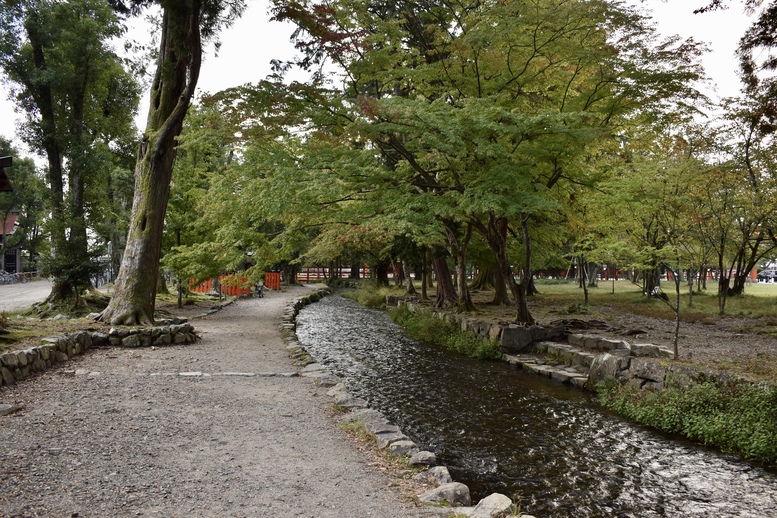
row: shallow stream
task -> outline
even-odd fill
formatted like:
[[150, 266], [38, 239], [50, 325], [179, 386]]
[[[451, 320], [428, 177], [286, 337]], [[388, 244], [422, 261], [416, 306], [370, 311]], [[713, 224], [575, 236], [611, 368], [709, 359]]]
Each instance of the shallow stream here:
[[368, 401], [370, 407], [382, 412], [420, 446], [437, 454], [439, 463], [448, 467], [454, 479], [469, 485], [474, 502], [496, 491], [520, 500], [523, 511], [541, 517], [676, 517], [680, 516], [747, 517], [777, 516], [777, 474], [703, 447], [640, 427], [602, 409], [591, 394], [560, 384], [500, 362], [477, 361], [413, 341], [381, 311], [362, 307], [335, 294], [303, 309], [297, 319], [297, 335], [314, 358], [342, 378], [352, 394]]

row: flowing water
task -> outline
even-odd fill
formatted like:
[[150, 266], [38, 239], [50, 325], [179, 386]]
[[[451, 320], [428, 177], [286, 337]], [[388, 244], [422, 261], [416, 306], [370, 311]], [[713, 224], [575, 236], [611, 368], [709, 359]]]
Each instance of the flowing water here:
[[421, 344], [409, 338], [381, 311], [361, 307], [335, 294], [303, 309], [298, 317], [297, 335], [313, 357], [343, 379], [352, 394], [368, 401], [370, 407], [380, 411], [423, 448], [436, 453], [439, 463], [448, 467], [454, 479], [469, 485], [474, 502], [495, 491], [520, 500], [523, 511], [541, 517], [679, 517], [758, 517], [777, 516], [777, 474], [705, 448], [637, 426], [602, 409], [591, 394], [528, 373], [504, 363], [477, 361]]

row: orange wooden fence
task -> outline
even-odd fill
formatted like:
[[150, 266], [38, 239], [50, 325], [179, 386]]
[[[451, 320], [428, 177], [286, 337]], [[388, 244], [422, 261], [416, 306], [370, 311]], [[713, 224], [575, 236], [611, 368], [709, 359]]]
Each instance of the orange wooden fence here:
[[[250, 294], [253, 284], [247, 284], [247, 278], [232, 274], [219, 276], [219, 284], [222, 294], [230, 296], [242, 296]], [[196, 279], [189, 279], [189, 290], [193, 292], [202, 293], [209, 293], [213, 287], [213, 280], [210, 279], [200, 282]]]
[[198, 279], [189, 279], [188, 283], [190, 291], [198, 293], [207, 293], [211, 291], [212, 285], [212, 278], [204, 281], [200, 283]]
[[279, 272], [266, 272], [265, 275], [265, 287], [275, 290], [281, 290], [281, 276]]
[[221, 292], [229, 296], [244, 296], [250, 294], [253, 285], [247, 283], [247, 279], [243, 276], [231, 275], [219, 276], [219, 281], [221, 288]]

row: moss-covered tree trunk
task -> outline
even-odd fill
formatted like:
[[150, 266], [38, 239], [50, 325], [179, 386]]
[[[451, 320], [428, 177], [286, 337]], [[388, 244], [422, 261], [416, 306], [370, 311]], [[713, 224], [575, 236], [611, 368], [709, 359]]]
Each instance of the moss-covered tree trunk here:
[[200, 1], [186, 1], [165, 3], [156, 74], [153, 82], [146, 131], [141, 145], [135, 170], [135, 192], [127, 244], [111, 301], [99, 319], [115, 325], [152, 324], [153, 320], [164, 220], [168, 200], [176, 140], [181, 131], [182, 123], [195, 89], [201, 64]]

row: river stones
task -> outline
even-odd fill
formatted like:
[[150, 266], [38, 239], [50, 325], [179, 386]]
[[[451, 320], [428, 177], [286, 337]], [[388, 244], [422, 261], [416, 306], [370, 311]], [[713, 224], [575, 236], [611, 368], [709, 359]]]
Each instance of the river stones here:
[[[376, 439], [378, 448], [383, 449], [389, 447], [393, 444], [401, 441], [410, 442], [408, 437], [400, 431], [394, 432], [387, 432], [377, 433], [373, 434]], [[415, 446], [414, 442], [412, 446]]]
[[436, 456], [433, 452], [427, 451], [420, 451], [411, 456], [408, 462], [411, 466], [433, 466], [437, 464]]
[[380, 421], [387, 422], [385, 417], [379, 411], [369, 408], [365, 408], [363, 409], [355, 409], [354, 411], [344, 414], [342, 418], [343, 422], [356, 422], [361, 421], [365, 422], [374, 421]]
[[457, 482], [451, 482], [443, 485], [419, 495], [420, 502], [438, 504], [447, 502], [448, 505], [457, 506], [455, 505], [467, 506], [471, 506], [471, 500], [469, 488], [464, 484]]
[[513, 504], [510, 498], [500, 493], [494, 493], [478, 502], [469, 518], [491, 518], [499, 516], [506, 516], [510, 512], [512, 504]]
[[402, 456], [407, 456], [412, 455], [418, 451], [418, 447], [413, 441], [409, 440], [401, 440], [394, 442], [390, 443], [388, 447], [390, 452], [395, 455]]
[[453, 480], [446, 466], [436, 466], [421, 472], [414, 476], [415, 479], [423, 483], [435, 486], [439, 486], [453, 482]]

